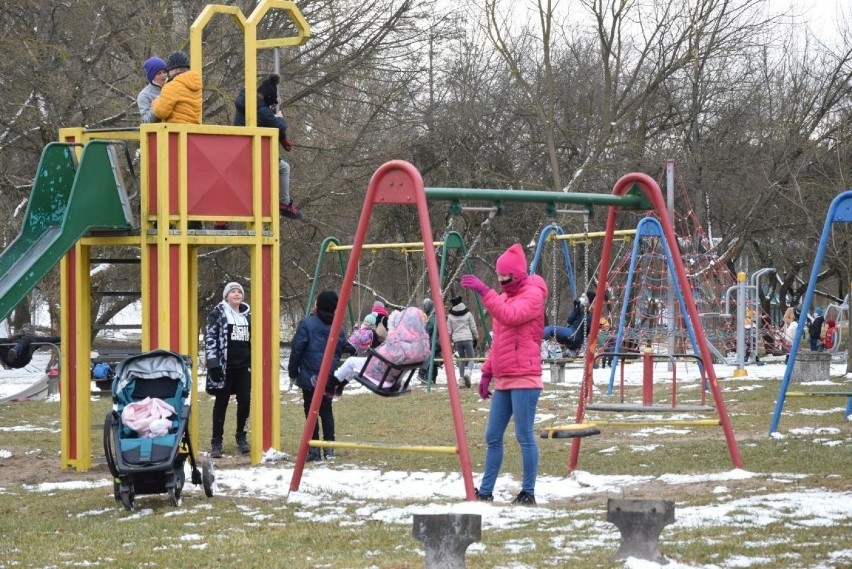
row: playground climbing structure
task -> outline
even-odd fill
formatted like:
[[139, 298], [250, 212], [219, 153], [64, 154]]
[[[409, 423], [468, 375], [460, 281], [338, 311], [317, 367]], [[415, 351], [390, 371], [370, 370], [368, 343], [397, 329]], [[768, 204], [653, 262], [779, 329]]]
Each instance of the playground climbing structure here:
[[[87, 331], [92, 329], [91, 251], [116, 247], [137, 249], [140, 268], [143, 351], [163, 349], [190, 356], [192, 362], [198, 361], [198, 250], [205, 246], [239, 246], [249, 250], [252, 317], [252, 414], [252, 463], [259, 463], [264, 451], [280, 447], [279, 362], [279, 292], [278, 133], [275, 129], [257, 128], [256, 106], [248, 105], [245, 127], [157, 123], [111, 130], [76, 127], [60, 129], [60, 142], [46, 146], [37, 170], [27, 214], [19, 236], [0, 256], [0, 309], [5, 317], [56, 263], [60, 263], [62, 326], [61, 466], [85, 470], [92, 464], [90, 400], [91, 384], [91, 339]], [[257, 50], [303, 45], [311, 32], [295, 3], [284, 0], [262, 0], [248, 17], [237, 6], [207, 5], [190, 28], [190, 66], [202, 74], [202, 40], [205, 27], [215, 16], [228, 15], [245, 36], [245, 92], [257, 92]], [[116, 148], [126, 142], [139, 142], [140, 174], [138, 196], [129, 194], [121, 177]], [[295, 31], [290, 36], [258, 38], [258, 29], [270, 10], [284, 11]], [[245, 229], [222, 231], [197, 229], [203, 222], [224, 221]], [[197, 441], [198, 415], [193, 413], [188, 429]]]
[[[650, 346], [656, 353], [682, 353], [691, 351], [689, 328], [677, 299], [677, 293], [668, 262], [664, 240], [654, 232], [637, 238], [637, 247], [625, 249], [623, 254], [615, 261], [608, 277], [603, 316], [614, 329], [619, 323], [623, 323], [621, 347], [625, 351], [637, 352]], [[681, 260], [685, 269], [687, 280], [711, 350], [718, 361], [736, 348], [735, 319], [725, 314], [725, 292], [735, 284], [734, 278], [699, 220], [687, 194], [684, 181], [670, 161], [662, 173], [667, 174], [669, 191], [675, 191], [673, 225]], [[631, 276], [632, 284], [628, 292], [628, 269], [633, 265], [635, 273]], [[657, 211], [649, 214], [661, 219]]]

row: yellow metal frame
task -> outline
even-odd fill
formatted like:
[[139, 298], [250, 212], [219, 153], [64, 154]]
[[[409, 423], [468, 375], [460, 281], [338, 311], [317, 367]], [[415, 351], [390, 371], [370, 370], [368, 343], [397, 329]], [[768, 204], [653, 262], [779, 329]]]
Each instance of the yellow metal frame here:
[[[546, 240], [553, 241], [567, 240], [573, 244], [574, 243], [590, 241], [594, 239], [601, 239], [606, 236], [606, 232], [600, 231], [598, 232], [563, 234], [560, 235], [552, 232], [548, 235]], [[635, 228], [630, 230], [619, 230], [612, 232], [616, 240], [630, 241], [636, 232]]]
[[330, 441], [310, 440], [307, 445], [314, 448], [342, 448], [360, 450], [393, 450], [419, 453], [442, 454], [450, 454], [455, 455], [459, 454], [458, 448], [449, 446], [435, 446], [413, 445], [382, 443], [372, 443], [364, 442], [354, 443], [334, 441]]

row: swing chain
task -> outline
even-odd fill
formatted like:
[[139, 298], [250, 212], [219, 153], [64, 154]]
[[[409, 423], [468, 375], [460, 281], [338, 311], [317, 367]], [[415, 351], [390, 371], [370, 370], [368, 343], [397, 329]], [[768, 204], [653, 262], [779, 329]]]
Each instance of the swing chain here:
[[558, 313], [557, 315], [557, 302], [558, 298], [557, 291], [557, 279], [556, 275], [557, 253], [557, 241], [552, 237], [556, 227], [556, 222], [552, 223], [551, 239], [551, 285], [550, 289], [552, 297], [551, 304], [551, 322], [553, 332], [552, 336], [555, 340], [555, 327], [557, 324]]
[[[457, 279], [471, 255], [480, 242], [486, 231], [490, 230], [492, 222], [498, 212], [498, 208], [495, 206], [490, 209], [488, 217], [480, 224], [480, 230], [470, 247], [466, 250], [465, 254], [459, 263], [455, 271], [447, 281], [448, 287]], [[442, 292], [442, 298], [445, 293], [446, 288]]]

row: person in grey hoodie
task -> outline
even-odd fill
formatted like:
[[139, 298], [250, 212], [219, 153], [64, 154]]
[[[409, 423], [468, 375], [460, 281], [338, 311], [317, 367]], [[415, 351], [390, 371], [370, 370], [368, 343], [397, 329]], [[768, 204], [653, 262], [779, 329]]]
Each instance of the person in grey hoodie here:
[[475, 320], [472, 314], [465, 305], [461, 296], [451, 298], [451, 308], [448, 313], [447, 326], [454, 348], [460, 359], [457, 363], [459, 372], [459, 378], [462, 379], [466, 388], [471, 388], [471, 377], [465, 371], [468, 365], [473, 369], [473, 362], [467, 362], [462, 360], [475, 357], [475, 348], [478, 341], [478, 332]]
[[152, 110], [152, 102], [160, 96], [162, 86], [165, 84], [168, 78], [168, 74], [165, 61], [158, 57], [151, 57], [144, 62], [143, 65], [148, 83], [137, 95], [137, 105], [139, 109], [142, 123], [155, 123], [160, 121], [154, 114]]

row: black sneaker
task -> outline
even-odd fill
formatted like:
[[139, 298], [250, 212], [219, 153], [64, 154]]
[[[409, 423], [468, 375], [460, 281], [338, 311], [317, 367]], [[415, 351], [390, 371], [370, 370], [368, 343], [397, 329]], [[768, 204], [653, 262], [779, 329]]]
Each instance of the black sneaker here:
[[494, 498], [492, 493], [485, 494], [481, 493], [480, 492], [478, 488], [475, 488], [475, 495], [477, 500], [479, 501], [488, 502], [492, 502]]
[[211, 449], [209, 454], [210, 458], [219, 458], [223, 456], [223, 450], [221, 442], [217, 443], [213, 442], [211, 446]]
[[535, 505], [536, 503], [535, 497], [533, 493], [528, 493], [525, 491], [521, 491], [518, 495], [513, 501], [514, 504], [520, 504]]

